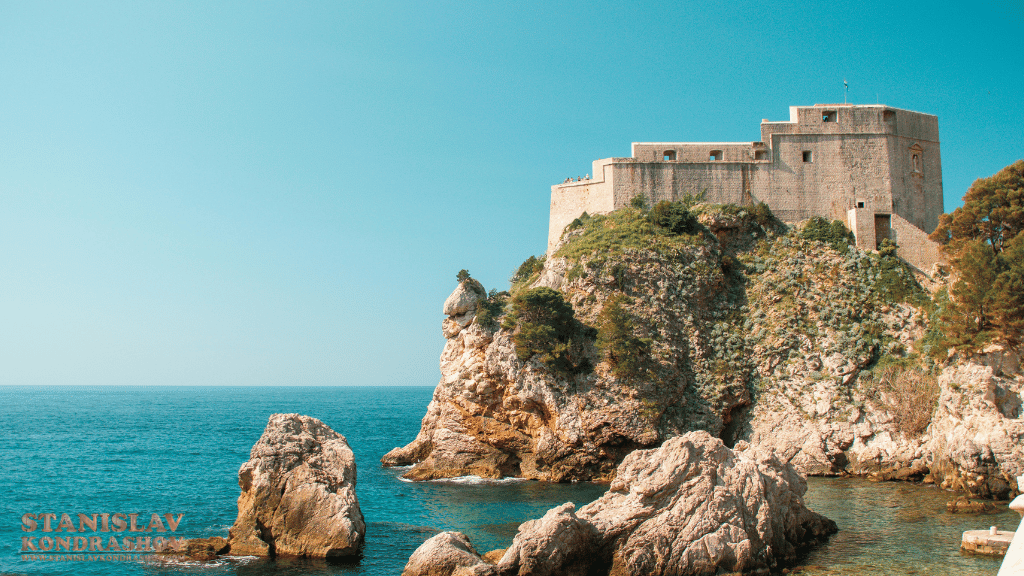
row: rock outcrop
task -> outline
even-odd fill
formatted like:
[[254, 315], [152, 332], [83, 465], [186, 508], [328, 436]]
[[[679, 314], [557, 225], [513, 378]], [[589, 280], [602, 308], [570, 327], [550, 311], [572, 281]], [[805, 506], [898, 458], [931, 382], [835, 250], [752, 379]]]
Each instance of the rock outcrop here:
[[414, 551], [403, 571], [401, 576], [450, 576], [454, 574], [464, 574], [471, 573], [468, 569], [487, 565], [465, 535], [459, 532], [442, 532], [430, 538]]
[[[1024, 423], [1021, 419], [1021, 393], [1024, 389], [1024, 377], [999, 372], [999, 355], [991, 353], [980, 358], [955, 361], [940, 370], [935, 383], [937, 392], [927, 427], [918, 435], [907, 435], [895, 424], [893, 410], [871, 405], [868, 397], [854, 388], [854, 396], [845, 402], [831, 402], [841, 391], [834, 381], [818, 382], [787, 395], [778, 393], [763, 400], [754, 410], [749, 426], [750, 442], [774, 449], [807, 474], [828, 475], [847, 473], [887, 480], [922, 480], [975, 497], [1005, 499], [1017, 493], [1014, 479], [1024, 471]], [[823, 398], [826, 402], [819, 410], [814, 404]], [[996, 368], [979, 362], [993, 362]]]
[[[742, 209], [697, 206], [703, 228], [697, 235], [654, 233], [638, 211], [628, 209], [592, 219], [566, 234], [542, 269], [514, 286], [515, 293], [543, 286], [561, 291], [581, 323], [598, 329], [607, 304], [618, 301], [631, 319], [635, 337], [651, 342], [634, 375], [622, 378], [596, 340], [584, 348], [594, 370], [574, 375], [556, 374], [537, 356], [520, 360], [515, 343], [516, 323], [480, 323], [475, 312], [486, 302], [482, 286], [461, 285], [445, 304], [441, 377], [415, 440], [384, 455], [384, 465], [416, 464], [406, 477], [426, 479], [473, 474], [486, 477], [515, 476], [554, 481], [611, 479], [616, 466], [631, 450], [654, 447], [689, 430], [704, 430], [732, 445], [741, 440], [770, 448], [805, 474], [927, 480], [980, 497], [1008, 497], [1015, 493], [1012, 479], [1023, 472], [1021, 399], [1024, 383], [1018, 354], [1005, 348], [974, 357], [956, 356], [938, 364], [929, 355], [927, 293], [916, 283], [912, 272], [893, 258], [849, 248], [846, 252], [801, 236], [799, 230], [779, 231]], [[904, 369], [922, 378], [914, 399], [886, 385]]]
[[[837, 530], [835, 523], [805, 508], [802, 498], [807, 484], [792, 466], [783, 463], [771, 453], [748, 448], [734, 451], [705, 432], [693, 432], [671, 439], [658, 449], [634, 451], [624, 459], [607, 494], [577, 511], [571, 503], [550, 510], [543, 518], [524, 523], [508, 549], [493, 566], [476, 553], [463, 534], [446, 533], [429, 540], [414, 554], [402, 575], [413, 576], [430, 574], [523, 575], [696, 575], [776, 569], [793, 562], [803, 549], [821, 542]], [[444, 551], [439, 553], [438, 544], [447, 543]], [[438, 562], [426, 560], [436, 555]]]
[[365, 534], [365, 526], [355, 493], [356, 467], [353, 454], [344, 437], [315, 418], [294, 414], [273, 414], [264, 432], [251, 451], [250, 458], [239, 470], [239, 483], [238, 516], [230, 531], [230, 550], [233, 555], [286, 556], [325, 558], [351, 556], [359, 553]]

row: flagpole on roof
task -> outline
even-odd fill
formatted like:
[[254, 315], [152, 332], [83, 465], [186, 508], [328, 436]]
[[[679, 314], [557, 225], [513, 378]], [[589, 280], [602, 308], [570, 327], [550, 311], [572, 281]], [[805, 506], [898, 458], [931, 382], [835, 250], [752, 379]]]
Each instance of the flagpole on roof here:
[[844, 104], [847, 104], [848, 88], [848, 84], [845, 78], [844, 79]]

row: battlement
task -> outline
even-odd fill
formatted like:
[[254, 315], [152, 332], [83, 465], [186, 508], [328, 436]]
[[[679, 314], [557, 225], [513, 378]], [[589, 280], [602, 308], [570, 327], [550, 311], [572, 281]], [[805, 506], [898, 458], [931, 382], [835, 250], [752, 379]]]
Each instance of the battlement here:
[[[880, 105], [819, 104], [790, 107], [789, 121], [761, 121], [759, 142], [658, 142], [632, 143], [631, 158], [610, 158], [593, 162], [592, 178], [552, 186], [549, 253], [566, 225], [585, 211], [596, 215], [627, 206], [634, 196], [643, 195], [649, 204], [703, 193], [708, 202], [748, 205], [764, 201], [783, 221], [797, 221], [816, 216], [845, 221], [856, 233], [855, 213], [863, 224], [869, 214], [877, 223], [892, 222], [891, 215], [898, 215], [901, 223], [918, 228], [925, 235], [935, 229], [943, 204], [937, 116]], [[879, 225], [870, 238], [858, 234], [858, 247], [874, 248], [882, 239], [895, 237], [897, 228]], [[931, 255], [914, 265], [921, 269], [930, 268]]]

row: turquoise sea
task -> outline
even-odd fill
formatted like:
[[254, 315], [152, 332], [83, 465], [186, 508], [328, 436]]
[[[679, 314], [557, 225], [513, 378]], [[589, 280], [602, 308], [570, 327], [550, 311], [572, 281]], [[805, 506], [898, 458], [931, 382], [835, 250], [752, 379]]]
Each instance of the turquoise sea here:
[[[428, 387], [238, 388], [183, 387], [0, 387], [0, 574], [155, 574], [238, 575], [329, 574], [398, 575], [414, 548], [440, 529], [466, 532], [481, 552], [507, 546], [520, 522], [542, 515], [547, 509], [569, 500], [580, 506], [600, 496], [606, 487], [592, 484], [551, 484], [510, 480], [412, 483], [399, 479], [400, 471], [380, 468], [380, 455], [414, 438], [433, 389]], [[22, 514], [55, 513], [84, 514], [139, 514], [140, 522], [153, 513], [183, 515], [175, 535], [186, 537], [226, 536], [237, 510], [237, 471], [262, 432], [270, 413], [296, 412], [317, 417], [346, 437], [357, 458], [359, 501], [368, 526], [363, 557], [344, 565], [312, 561], [273, 561], [250, 559], [169, 565], [151, 562], [53, 561], [22, 559]], [[856, 480], [811, 478], [808, 505], [837, 521], [841, 530], [827, 545], [809, 555], [798, 574], [920, 574], [995, 575], [999, 562], [958, 554], [960, 532], [996, 524], [1007, 530], [1017, 526], [1016, 513], [968, 517], [946, 514], [944, 504], [952, 496], [933, 487]]]

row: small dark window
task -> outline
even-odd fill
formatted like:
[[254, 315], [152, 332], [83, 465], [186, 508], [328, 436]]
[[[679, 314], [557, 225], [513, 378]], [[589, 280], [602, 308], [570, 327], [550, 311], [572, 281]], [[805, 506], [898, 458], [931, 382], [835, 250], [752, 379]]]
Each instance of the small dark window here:
[[863, 201], [858, 201], [857, 204], [857, 208], [865, 208], [865, 202]]
[[757, 160], [765, 160], [766, 158], [766, 152], [764, 151], [755, 151], [754, 155], [754, 159]]
[[718, 161], [722, 160], [722, 151], [720, 150], [712, 150], [709, 155], [709, 160], [712, 161]]
[[890, 122], [895, 120], [895, 112], [890, 110], [887, 110], [883, 111], [883, 121], [888, 122]]
[[837, 122], [837, 112], [833, 110], [834, 111], [823, 111], [822, 116], [822, 122]]
[[813, 162], [813, 155], [812, 151], [803, 151], [802, 154], [802, 158], [804, 163], [809, 163]]
[[663, 152], [663, 160], [666, 161], [675, 161], [676, 159], [676, 152], [673, 150], [668, 150]]

